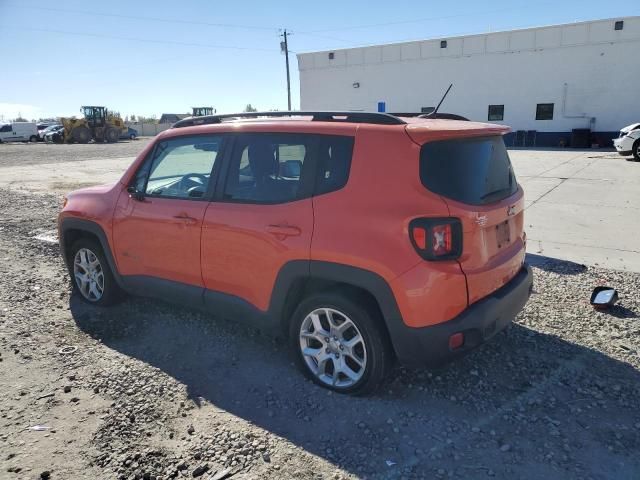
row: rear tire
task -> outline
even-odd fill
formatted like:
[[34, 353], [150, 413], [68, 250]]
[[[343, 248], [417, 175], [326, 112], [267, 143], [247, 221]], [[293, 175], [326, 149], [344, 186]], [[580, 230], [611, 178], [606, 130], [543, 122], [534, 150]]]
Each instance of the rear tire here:
[[38, 136], [36, 135], [32, 135], [29, 139], [30, 142], [33, 143], [37, 142], [38, 140]]
[[633, 156], [635, 161], [640, 161], [640, 140], [636, 140], [636, 141], [633, 146], [633, 152], [632, 150]]
[[85, 144], [90, 141], [92, 136], [90, 130], [85, 126], [80, 126], [73, 128], [71, 136], [74, 141], [78, 143]]
[[118, 285], [110, 268], [101, 246], [97, 241], [87, 238], [81, 238], [74, 243], [69, 252], [68, 265], [72, 283], [74, 290], [84, 302], [99, 306], [107, 306], [118, 302], [122, 296], [122, 292]]
[[368, 304], [367, 298], [350, 297], [334, 292], [327, 292], [310, 295], [300, 304], [292, 316], [289, 335], [296, 362], [306, 377], [321, 386], [340, 393], [355, 395], [365, 395], [375, 391], [385, 377], [392, 364], [392, 353], [386, 330], [381, 327], [382, 320], [376, 308]]

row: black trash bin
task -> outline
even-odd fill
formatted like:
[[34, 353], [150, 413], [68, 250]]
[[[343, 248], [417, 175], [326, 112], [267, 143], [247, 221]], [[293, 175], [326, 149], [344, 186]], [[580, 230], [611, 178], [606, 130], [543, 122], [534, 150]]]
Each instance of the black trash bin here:
[[591, 129], [572, 129], [571, 142], [570, 144], [572, 148], [591, 148]]

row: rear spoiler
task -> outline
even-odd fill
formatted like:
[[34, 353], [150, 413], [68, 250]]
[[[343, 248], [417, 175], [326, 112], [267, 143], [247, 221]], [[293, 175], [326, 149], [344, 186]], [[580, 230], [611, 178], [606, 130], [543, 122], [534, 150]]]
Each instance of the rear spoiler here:
[[399, 113], [390, 113], [391, 115], [399, 117], [420, 118], [440, 119], [444, 119], [464, 121], [470, 121], [469, 119], [463, 116], [457, 114], [441, 112], [438, 112], [434, 114], [425, 113], [405, 112]]
[[428, 122], [418, 122], [408, 124], [405, 129], [407, 133], [414, 142], [420, 145], [430, 141], [489, 136], [500, 135], [504, 135], [510, 132], [511, 128], [503, 125], [464, 121], [457, 122], [453, 120], [452, 124], [446, 124], [446, 128], [442, 128], [445, 124], [441, 124], [435, 127]]

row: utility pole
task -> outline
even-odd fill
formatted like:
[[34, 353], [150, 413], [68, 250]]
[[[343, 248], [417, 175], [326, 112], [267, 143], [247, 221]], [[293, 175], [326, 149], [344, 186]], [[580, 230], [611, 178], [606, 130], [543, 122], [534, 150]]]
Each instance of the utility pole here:
[[288, 109], [291, 112], [291, 100], [290, 79], [289, 59], [288, 52], [289, 54], [288, 47], [288, 38], [287, 38], [289, 34], [285, 28], [281, 36], [285, 39], [281, 44], [281, 50], [285, 53], [286, 67], [287, 87]]

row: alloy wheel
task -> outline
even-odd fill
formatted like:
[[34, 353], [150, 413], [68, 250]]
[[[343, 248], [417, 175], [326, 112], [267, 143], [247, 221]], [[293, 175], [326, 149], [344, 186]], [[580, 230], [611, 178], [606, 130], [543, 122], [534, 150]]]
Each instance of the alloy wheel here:
[[92, 302], [96, 302], [102, 298], [104, 291], [104, 272], [97, 256], [92, 251], [87, 248], [80, 248], [76, 253], [74, 258], [73, 271], [76, 284], [80, 292], [84, 298]]
[[299, 334], [300, 350], [306, 365], [314, 376], [328, 386], [341, 389], [351, 387], [361, 380], [365, 372], [367, 364], [367, 351], [362, 334], [355, 324], [346, 314], [331, 308], [318, 308], [309, 313], [302, 322]]

